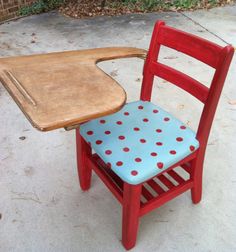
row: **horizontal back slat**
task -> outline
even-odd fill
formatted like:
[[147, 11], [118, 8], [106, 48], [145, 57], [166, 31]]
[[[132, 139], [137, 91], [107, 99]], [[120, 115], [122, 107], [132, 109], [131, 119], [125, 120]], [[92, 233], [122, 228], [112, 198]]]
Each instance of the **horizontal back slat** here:
[[204, 39], [198, 37], [194, 35], [188, 34], [186, 33], [170, 27], [164, 25], [159, 28], [158, 35], [158, 39], [157, 43], [158, 43], [186, 54], [201, 61], [210, 66], [214, 68], [216, 68], [218, 63], [220, 52], [222, 49], [222, 47]]
[[168, 66], [158, 62], [157, 62], [152, 61], [149, 66], [151, 73], [167, 81], [172, 83], [188, 92], [202, 102], [205, 103], [206, 100], [208, 95], [208, 88], [196, 80], [185, 74]]

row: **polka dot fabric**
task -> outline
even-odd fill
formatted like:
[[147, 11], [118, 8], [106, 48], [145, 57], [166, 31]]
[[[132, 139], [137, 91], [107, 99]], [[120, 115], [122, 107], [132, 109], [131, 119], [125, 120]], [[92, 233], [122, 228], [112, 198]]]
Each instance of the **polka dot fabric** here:
[[200, 143], [195, 139], [196, 133], [187, 127], [180, 121], [159, 107], [150, 102], [138, 101], [126, 104], [119, 112], [114, 114], [97, 119], [81, 125], [80, 132], [83, 138], [90, 143], [95, 152], [100, 156], [119, 177], [129, 184], [139, 184], [151, 178], [192, 153], [198, 149]]

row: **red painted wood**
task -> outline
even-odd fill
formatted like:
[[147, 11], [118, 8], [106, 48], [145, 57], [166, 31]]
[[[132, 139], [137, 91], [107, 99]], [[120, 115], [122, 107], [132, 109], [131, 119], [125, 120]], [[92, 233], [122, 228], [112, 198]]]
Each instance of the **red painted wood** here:
[[146, 214], [154, 209], [159, 207], [167, 202], [193, 187], [193, 182], [189, 180], [185, 182], [184, 183], [177, 186], [171, 190], [168, 191], [164, 193], [158, 197], [144, 204], [140, 211], [140, 217]]
[[120, 189], [122, 192], [123, 190], [123, 183], [124, 183], [111, 169], [111, 168], [106, 165], [103, 161], [97, 154], [93, 154], [93, 159], [96, 160], [97, 163], [99, 167], [103, 170], [104, 170], [104, 172], [110, 176], [110, 177], [114, 182]]
[[110, 168], [106, 168], [104, 169], [105, 171], [110, 177], [114, 182], [120, 189], [122, 192], [123, 190], [123, 182]]
[[148, 188], [147, 190], [143, 184], [142, 189], [142, 194], [143, 196], [147, 201], [153, 199], [154, 197], [148, 190]]
[[[191, 178], [194, 182], [194, 186], [192, 190], [192, 199], [195, 204], [201, 200], [202, 184], [202, 173], [205, 151], [211, 127], [219, 99], [228, 70], [233, 56], [234, 50], [232, 46], [222, 47], [204, 39], [198, 37], [176, 29], [166, 26], [164, 22], [156, 22], [153, 33], [146, 61], [144, 67], [144, 75], [140, 98], [149, 101], [151, 97], [154, 76], [158, 76], [178, 86], [191, 94], [204, 103], [204, 106], [197, 132], [197, 138], [201, 144], [195, 158], [190, 162], [190, 166], [184, 164], [184, 162], [178, 165], [182, 166], [191, 176]], [[158, 62], [158, 54], [162, 45], [163, 45], [176, 50], [193, 57], [203, 62], [216, 69], [211, 85], [209, 89], [197, 81], [187, 75]], [[186, 160], [188, 163], [190, 160]]]
[[[131, 249], [135, 245], [137, 233], [139, 217], [140, 217], [174, 198], [187, 190], [191, 189], [192, 201], [196, 204], [201, 200], [202, 192], [202, 184], [203, 164], [206, 147], [211, 127], [224, 82], [233, 56], [234, 50], [232, 46], [222, 47], [206, 40], [179, 30], [167, 26], [161, 21], [156, 23], [153, 32], [148, 53], [143, 70], [143, 79], [140, 97], [141, 100], [150, 101], [151, 98], [154, 76], [158, 76], [172, 83], [186, 91], [205, 104], [203, 110], [200, 120], [196, 136], [200, 144], [199, 149], [187, 157], [167, 169], [160, 174], [140, 185], [130, 185], [124, 182], [104, 164], [96, 154], [91, 157], [91, 150], [79, 135], [79, 130], [76, 131], [78, 168], [80, 177], [81, 188], [87, 190], [90, 185], [91, 169], [89, 167], [93, 169], [123, 206], [122, 243], [126, 249]], [[197, 59], [216, 69], [211, 85], [209, 89], [199, 82], [185, 74], [170, 67], [158, 62], [158, 57], [160, 49], [163, 45], [181, 52]], [[190, 178], [187, 181], [173, 170], [176, 166], [180, 166], [188, 173]], [[153, 180], [156, 177], [169, 188], [166, 191], [162, 188]], [[168, 173], [178, 183], [177, 187], [167, 178], [163, 174]], [[146, 183], [158, 194], [155, 198], [146, 187], [142, 186]], [[147, 201], [141, 205], [140, 201], [141, 193]]]
[[158, 177], [158, 178], [167, 188], [171, 189], [176, 186], [166, 177], [162, 174], [159, 176]]
[[224, 82], [226, 78], [230, 63], [232, 59], [234, 52], [234, 51], [233, 47], [229, 45], [223, 48], [220, 55], [220, 59], [213, 78], [209, 92], [208, 98], [205, 104], [201, 117], [198, 130], [197, 133], [197, 138], [202, 142], [200, 143], [205, 143], [207, 142], [210, 130], [213, 120], [218, 103], [223, 87]]
[[183, 178], [177, 173], [173, 170], [171, 170], [167, 172], [174, 180], [180, 184], [186, 181], [185, 180], [184, 178]]
[[92, 168], [95, 172], [100, 178], [107, 187], [117, 199], [122, 205], [123, 202], [123, 196], [121, 191], [119, 187], [115, 184], [107, 173], [102, 170], [93, 158], [92, 158], [88, 160], [88, 163]]
[[150, 65], [150, 69], [151, 73], [174, 84], [179, 87], [183, 89], [195, 97], [202, 102], [205, 103], [206, 100], [208, 95], [208, 88], [196, 80], [185, 74], [168, 66], [165, 65], [158, 62], [151, 62]]
[[191, 180], [194, 182], [193, 187], [191, 190], [192, 203], [196, 204], [200, 202], [202, 197], [202, 183], [203, 167], [204, 157], [204, 153], [201, 154], [203, 155], [199, 155], [196, 159], [193, 160], [192, 164], [192, 168], [194, 172], [191, 175]]
[[153, 179], [151, 180], [150, 180], [147, 182], [153, 189], [158, 195], [160, 195], [166, 192], [165, 191], [162, 187], [160, 187]]
[[140, 211], [140, 201], [142, 185], [132, 185], [125, 183], [124, 182], [123, 203], [122, 225], [122, 242], [125, 248], [128, 250], [134, 247], [135, 246], [138, 228]]
[[216, 110], [218, 103], [229, 68], [234, 52], [233, 46], [228, 45], [222, 49], [219, 56], [220, 58], [217, 65], [215, 73], [213, 78], [209, 92], [208, 98], [205, 104], [200, 120], [199, 126], [197, 132], [197, 138], [200, 143], [199, 153], [197, 158], [192, 163], [192, 167], [193, 171], [192, 178], [194, 182], [194, 186], [192, 190], [191, 189], [193, 203], [197, 204], [201, 200], [202, 192], [202, 183], [203, 165], [205, 153], [206, 148], [211, 128]]
[[77, 161], [77, 166], [80, 184], [81, 189], [84, 191], [88, 190], [90, 188], [91, 180], [91, 175], [92, 171], [90, 166], [89, 166], [87, 162], [89, 158], [91, 155], [91, 148], [87, 143], [81, 136], [79, 132], [79, 129], [76, 129], [76, 141]]
[[178, 30], [174, 28], [162, 25], [160, 28], [158, 35], [158, 43], [181, 52], [201, 61], [210, 66], [216, 68], [219, 60], [219, 56], [221, 52], [222, 47], [209, 41], [191, 34]]
[[192, 165], [191, 164], [186, 162], [187, 163], [184, 163], [180, 165], [187, 173], [191, 174], [192, 172]]
[[157, 38], [159, 30], [159, 28], [165, 24], [163, 21], [159, 21], [161, 22], [157, 22], [154, 28], [150, 44], [148, 52], [145, 63], [144, 62], [143, 75], [143, 79], [142, 83], [140, 99], [144, 101], [149, 101], [151, 100], [151, 96], [153, 84], [154, 76], [149, 70], [149, 66], [150, 62], [156, 61], [159, 53], [160, 48], [160, 44], [158, 43], [157, 42]]

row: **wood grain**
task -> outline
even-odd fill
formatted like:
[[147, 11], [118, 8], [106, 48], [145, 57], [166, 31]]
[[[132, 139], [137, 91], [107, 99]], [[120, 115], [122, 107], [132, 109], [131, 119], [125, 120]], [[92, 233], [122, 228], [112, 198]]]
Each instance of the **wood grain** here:
[[67, 128], [98, 117], [110, 114], [117, 111], [123, 106], [126, 101], [126, 94], [122, 87], [113, 79], [96, 66], [96, 63], [107, 60], [129, 57], [137, 57], [144, 58], [146, 54], [145, 50], [141, 49], [124, 47], [125, 48], [103, 48], [75, 51], [60, 52], [54, 53], [16, 57], [0, 58], [0, 80], [33, 126], [42, 131], [47, 131], [63, 127]]

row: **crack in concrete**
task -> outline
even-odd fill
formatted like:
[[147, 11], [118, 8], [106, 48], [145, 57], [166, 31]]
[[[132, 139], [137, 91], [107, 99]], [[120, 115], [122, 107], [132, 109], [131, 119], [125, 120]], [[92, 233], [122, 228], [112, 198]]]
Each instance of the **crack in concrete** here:
[[191, 21], [195, 24], [199, 26], [209, 33], [216, 37], [226, 44], [229, 45], [230, 45], [232, 44], [228, 42], [222, 38], [218, 35], [208, 29], [202, 25], [198, 22], [193, 19], [186, 14], [182, 12], [179, 12], [180, 14]]
[[17, 192], [11, 191], [11, 193], [12, 193], [18, 196], [19, 197], [13, 197], [10, 199], [15, 200], [28, 200], [33, 201], [40, 204], [42, 203], [39, 198], [37, 194], [33, 191], [34, 192]]

